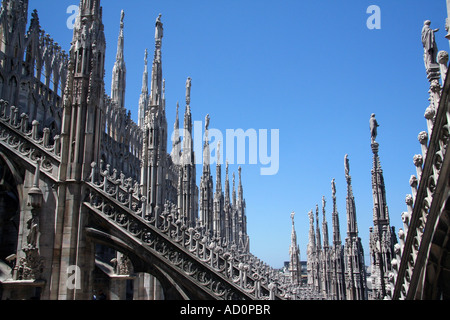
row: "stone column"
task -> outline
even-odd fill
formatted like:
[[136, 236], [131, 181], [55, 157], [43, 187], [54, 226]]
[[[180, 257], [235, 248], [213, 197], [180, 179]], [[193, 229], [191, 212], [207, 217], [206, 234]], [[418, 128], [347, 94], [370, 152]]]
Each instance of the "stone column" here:
[[163, 291], [160, 283], [156, 278], [152, 276], [153, 280], [153, 295], [154, 299], [152, 300], [163, 300], [164, 298]]
[[138, 273], [134, 281], [134, 291], [133, 300], [149, 300], [150, 293], [148, 284], [150, 280], [151, 275], [147, 273]]
[[127, 281], [135, 278], [127, 275], [115, 275], [110, 277], [110, 285], [109, 300], [126, 300]]

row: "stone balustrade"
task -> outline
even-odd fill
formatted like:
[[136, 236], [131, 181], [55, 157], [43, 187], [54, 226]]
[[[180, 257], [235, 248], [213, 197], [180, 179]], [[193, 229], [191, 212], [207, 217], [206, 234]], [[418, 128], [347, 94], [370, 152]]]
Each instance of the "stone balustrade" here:
[[[157, 216], [147, 210], [147, 198], [141, 194], [137, 182], [127, 178], [122, 174], [118, 175], [116, 170], [106, 166], [106, 170], [100, 170], [94, 162], [88, 184], [89, 192], [85, 205], [108, 220], [112, 223], [143, 243], [151, 251], [156, 251], [182, 272], [204, 287], [207, 291], [220, 298], [236, 298], [235, 294], [229, 294], [238, 288], [251, 299], [268, 299], [286, 296], [281, 277], [276, 277], [279, 273], [253, 255], [240, 252], [234, 247], [225, 247], [215, 239], [211, 239], [203, 229], [199, 227], [188, 226], [174, 204], [166, 202], [161, 214]], [[206, 280], [214, 277], [214, 281]], [[216, 283], [213, 287], [212, 282]]]
[[437, 80], [431, 80], [430, 85], [430, 106], [426, 109], [425, 116], [428, 131], [419, 132], [418, 138], [422, 154], [414, 155], [413, 162], [416, 168], [416, 176], [411, 176], [410, 183], [412, 193], [406, 197], [407, 212], [402, 212], [402, 219], [404, 228], [399, 230], [399, 242], [396, 246], [396, 255], [392, 261], [393, 271], [389, 276], [390, 281], [387, 299], [403, 299], [412, 298], [414, 293], [409, 292], [410, 287], [416, 288], [420, 280], [422, 267], [429, 244], [429, 239], [421, 246], [426, 228], [430, 229], [435, 222], [435, 217], [429, 222], [430, 210], [432, 206], [442, 166], [447, 149], [450, 133], [449, 129], [450, 111], [447, 92], [444, 93]]
[[29, 127], [28, 115], [24, 113], [19, 116], [18, 109], [14, 106], [10, 106], [8, 101], [0, 100], [0, 143], [19, 156], [26, 159], [30, 163], [34, 165], [37, 159], [42, 159], [41, 170], [55, 180], [57, 179], [60, 160], [60, 137], [57, 135], [52, 138], [48, 128], [43, 128], [42, 133], [40, 130], [40, 124], [37, 120], [32, 121], [31, 130]]

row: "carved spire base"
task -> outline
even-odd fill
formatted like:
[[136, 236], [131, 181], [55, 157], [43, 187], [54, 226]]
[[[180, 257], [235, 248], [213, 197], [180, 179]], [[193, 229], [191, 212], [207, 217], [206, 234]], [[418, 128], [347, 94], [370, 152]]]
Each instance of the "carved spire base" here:
[[441, 74], [440, 73], [440, 68], [439, 64], [434, 63], [432, 64], [426, 68], [427, 78], [430, 83], [434, 81], [432, 80], [436, 80], [439, 81], [440, 79]]
[[372, 141], [371, 146], [372, 151], [374, 155], [378, 154], [379, 146], [379, 145], [376, 141]]

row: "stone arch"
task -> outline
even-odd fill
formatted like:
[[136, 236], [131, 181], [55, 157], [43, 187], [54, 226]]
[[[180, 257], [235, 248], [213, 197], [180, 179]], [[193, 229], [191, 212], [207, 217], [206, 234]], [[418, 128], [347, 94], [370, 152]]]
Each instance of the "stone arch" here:
[[157, 265], [149, 262], [152, 259], [144, 258], [138, 254], [139, 250], [131, 246], [122, 240], [111, 234], [95, 228], [87, 228], [86, 232], [89, 239], [95, 243], [111, 249], [113, 249], [127, 256], [131, 261], [135, 275], [144, 274], [149, 274], [158, 280], [163, 292], [164, 299], [171, 300], [188, 300], [192, 298], [186, 290], [180, 286], [178, 282], [165, 271]]

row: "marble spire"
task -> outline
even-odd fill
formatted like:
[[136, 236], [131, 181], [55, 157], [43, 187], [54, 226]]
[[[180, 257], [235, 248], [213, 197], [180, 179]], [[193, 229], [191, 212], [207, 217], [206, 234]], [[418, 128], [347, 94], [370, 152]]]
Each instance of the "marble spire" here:
[[139, 102], [138, 119], [138, 126], [142, 128], [144, 127], [145, 112], [147, 111], [148, 101], [149, 97], [148, 80], [148, 51], [149, 50], [145, 49], [144, 64], [144, 69], [143, 76], [141, 93]]
[[373, 155], [373, 167], [371, 171], [372, 177], [373, 211], [373, 222], [374, 226], [370, 228], [370, 238], [369, 242], [370, 246], [372, 289], [374, 299], [383, 299], [386, 295], [389, 271], [392, 271], [391, 259], [395, 256], [394, 251], [394, 246], [397, 242], [394, 229], [390, 226], [388, 206], [386, 200], [386, 193], [383, 173], [378, 153], [379, 145], [376, 139], [373, 129], [379, 126], [375, 118], [375, 114], [372, 114], [370, 119], [371, 139], [371, 147]]
[[125, 15], [123, 9], [121, 12], [120, 28], [117, 47], [116, 60], [113, 69], [112, 76], [111, 93], [111, 97], [112, 101], [116, 103], [120, 107], [125, 107], [125, 100], [126, 78], [126, 69], [124, 55], [124, 19]]
[[295, 225], [294, 220], [295, 212], [292, 212], [291, 215], [292, 224], [291, 241], [291, 245], [289, 251], [290, 257], [289, 270], [291, 278], [291, 282], [295, 285], [299, 285], [301, 282], [301, 277], [300, 254], [300, 250], [297, 241], [297, 237], [295, 229]]

